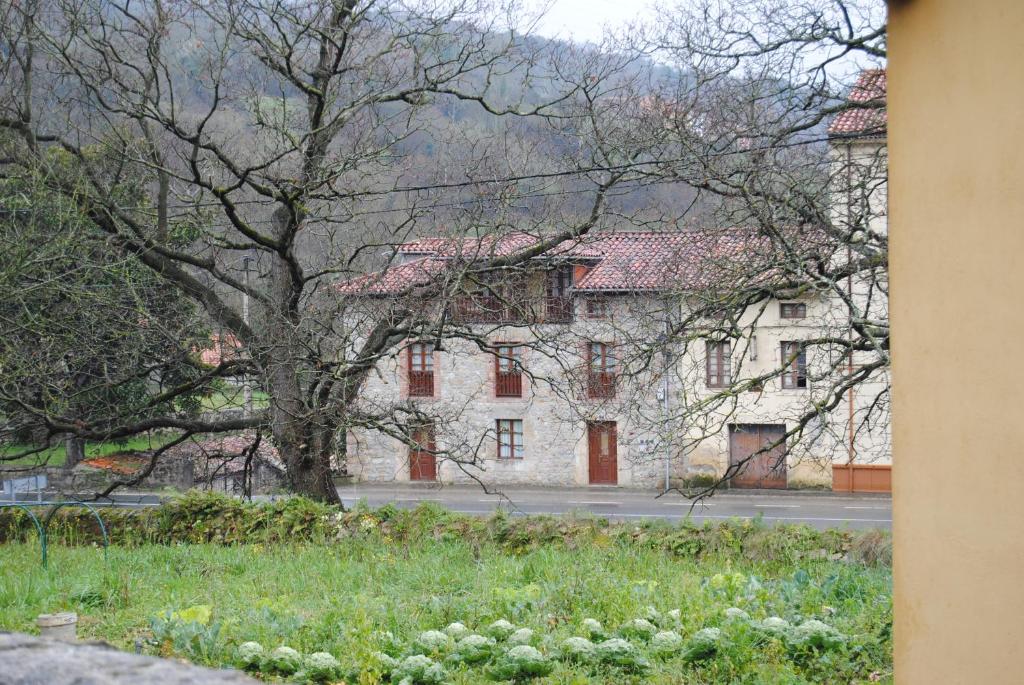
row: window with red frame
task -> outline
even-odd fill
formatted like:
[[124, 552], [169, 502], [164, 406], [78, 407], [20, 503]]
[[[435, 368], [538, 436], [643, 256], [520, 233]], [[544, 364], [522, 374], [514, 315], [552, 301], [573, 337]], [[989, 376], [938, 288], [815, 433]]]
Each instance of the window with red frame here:
[[608, 318], [610, 307], [606, 298], [588, 298], [586, 301], [586, 314], [588, 318], [597, 319]]
[[591, 342], [588, 346], [588, 366], [587, 393], [589, 398], [615, 398], [616, 362], [611, 346], [605, 343]]
[[801, 319], [807, 317], [807, 309], [805, 303], [785, 302], [780, 303], [780, 318], [787, 319]]
[[433, 345], [426, 343], [412, 343], [408, 349], [408, 385], [410, 397], [430, 397], [434, 395], [434, 350]]
[[727, 341], [706, 341], [706, 376], [707, 386], [713, 388], [720, 388], [727, 387], [731, 382], [731, 343]]
[[806, 358], [806, 350], [799, 342], [787, 341], [781, 343], [782, 349], [782, 360], [784, 368], [782, 379], [782, 389], [807, 389]]
[[521, 355], [520, 347], [512, 345], [499, 345], [496, 349], [495, 361], [496, 381], [495, 393], [497, 397], [522, 397], [522, 378]]
[[497, 455], [499, 459], [522, 459], [524, 455], [524, 447], [523, 424], [522, 420], [506, 419], [497, 419]]

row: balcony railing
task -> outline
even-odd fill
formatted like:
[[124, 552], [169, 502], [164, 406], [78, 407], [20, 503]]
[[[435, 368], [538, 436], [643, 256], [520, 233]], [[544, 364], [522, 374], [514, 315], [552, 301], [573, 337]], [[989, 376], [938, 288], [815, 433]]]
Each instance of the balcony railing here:
[[496, 376], [496, 397], [522, 397], [522, 374], [517, 372], [499, 372]]
[[587, 397], [594, 399], [614, 398], [616, 394], [616, 377], [614, 373], [608, 372], [591, 371], [588, 376], [587, 383]]
[[432, 371], [409, 371], [409, 397], [432, 397], [434, 393], [434, 375]]
[[545, 321], [552, 323], [562, 323], [571, 322], [573, 318], [573, 302], [571, 298], [563, 296], [550, 297], [550, 296], [545, 299]]

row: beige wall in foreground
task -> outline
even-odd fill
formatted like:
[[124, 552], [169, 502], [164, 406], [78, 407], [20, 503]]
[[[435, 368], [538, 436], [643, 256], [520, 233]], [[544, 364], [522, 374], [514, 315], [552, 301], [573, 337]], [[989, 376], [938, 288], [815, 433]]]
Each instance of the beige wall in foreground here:
[[890, 4], [889, 100], [891, 277], [894, 342], [894, 478], [896, 681], [902, 685], [1024, 683], [1024, 365], [1024, 307], [1020, 304], [1024, 286], [1024, 0], [894, 0]]

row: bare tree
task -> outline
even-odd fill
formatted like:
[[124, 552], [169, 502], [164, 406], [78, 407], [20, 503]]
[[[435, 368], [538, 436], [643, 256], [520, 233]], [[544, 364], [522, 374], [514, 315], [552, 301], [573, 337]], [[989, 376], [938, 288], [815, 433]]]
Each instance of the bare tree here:
[[[59, 411], [35, 408], [48, 435], [107, 440], [154, 430], [175, 430], [175, 443], [196, 434], [265, 427], [284, 459], [292, 491], [337, 502], [331, 469], [344, 462], [345, 434], [355, 426], [409, 438], [409, 411], [357, 402], [369, 373], [413, 338], [471, 334], [446, 327], [448, 307], [437, 304], [455, 296], [475, 274], [514, 269], [566, 240], [578, 240], [604, 221], [616, 189], [638, 181], [637, 160], [652, 158], [612, 125], [615, 110], [629, 103], [643, 74], [636, 53], [555, 48], [520, 34], [523, 14], [510, 4], [480, 0], [375, 1], [371, 0], [220, 0], [209, 2], [38, 1], [6, 4], [3, 35], [5, 67], [0, 98], [3, 173], [8, 178], [27, 177], [65, 199], [106, 237], [111, 250], [134, 259], [160, 277], [160, 285], [198, 304], [214, 328], [238, 341], [239, 354], [210, 368], [196, 360], [194, 378], [161, 391], [153, 401], [168, 411], [156, 414], [115, 405], [85, 421]], [[524, 230], [538, 240], [515, 253], [482, 254], [463, 269], [447, 270], [407, 298], [395, 298], [382, 310], [354, 309], [335, 285], [393, 256], [395, 245], [423, 232], [433, 233], [442, 217], [449, 235], [499, 236]], [[270, 394], [269, 408], [241, 418], [206, 420], [175, 410], [174, 399], [228, 377], [244, 377]], [[531, 147], [524, 149], [522, 127], [532, 130]]]
[[[772, 0], [727, 3], [706, 2], [664, 12], [656, 41], [663, 59], [676, 66], [677, 77], [663, 82], [657, 95], [670, 161], [651, 171], [652, 181], [674, 180], [698, 190], [712, 209], [710, 224], [738, 229], [748, 235], [743, 260], [734, 255], [708, 256], [719, 276], [701, 285], [676, 288], [671, 298], [681, 306], [664, 318], [665, 332], [656, 344], [630, 344], [639, 366], [679, 389], [670, 408], [652, 412], [650, 402], [638, 418], [660, 426], [661, 450], [680, 461], [682, 470], [691, 475], [726, 448], [723, 435], [747, 423], [780, 424], [786, 427], [716, 472], [703, 494], [766, 461], [772, 469], [804, 461], [828, 471], [833, 463], [870, 462], [888, 456], [889, 350], [886, 207], [885, 94], [885, 16], [883, 3], [854, 0], [818, 0], [796, 3]], [[657, 363], [667, 353], [672, 361]]]

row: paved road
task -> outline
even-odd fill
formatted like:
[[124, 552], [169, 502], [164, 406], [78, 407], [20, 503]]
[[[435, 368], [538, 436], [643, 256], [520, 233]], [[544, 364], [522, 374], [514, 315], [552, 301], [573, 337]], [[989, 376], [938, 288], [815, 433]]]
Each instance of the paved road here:
[[766, 523], [806, 523], [818, 528], [847, 527], [852, 529], [875, 528], [891, 528], [891, 498], [884, 496], [852, 495], [825, 493], [723, 492], [691, 509], [691, 502], [674, 493], [657, 499], [656, 492], [614, 488], [545, 488], [507, 487], [503, 489], [504, 496], [485, 494], [480, 487], [456, 486], [357, 484], [338, 487], [345, 505], [351, 505], [363, 499], [375, 507], [391, 502], [400, 507], [411, 508], [424, 501], [435, 502], [455, 511], [485, 515], [502, 506], [515, 514], [557, 514], [582, 511], [616, 520], [653, 519], [681, 520], [689, 516], [696, 522], [734, 518], [753, 518], [760, 515]]

